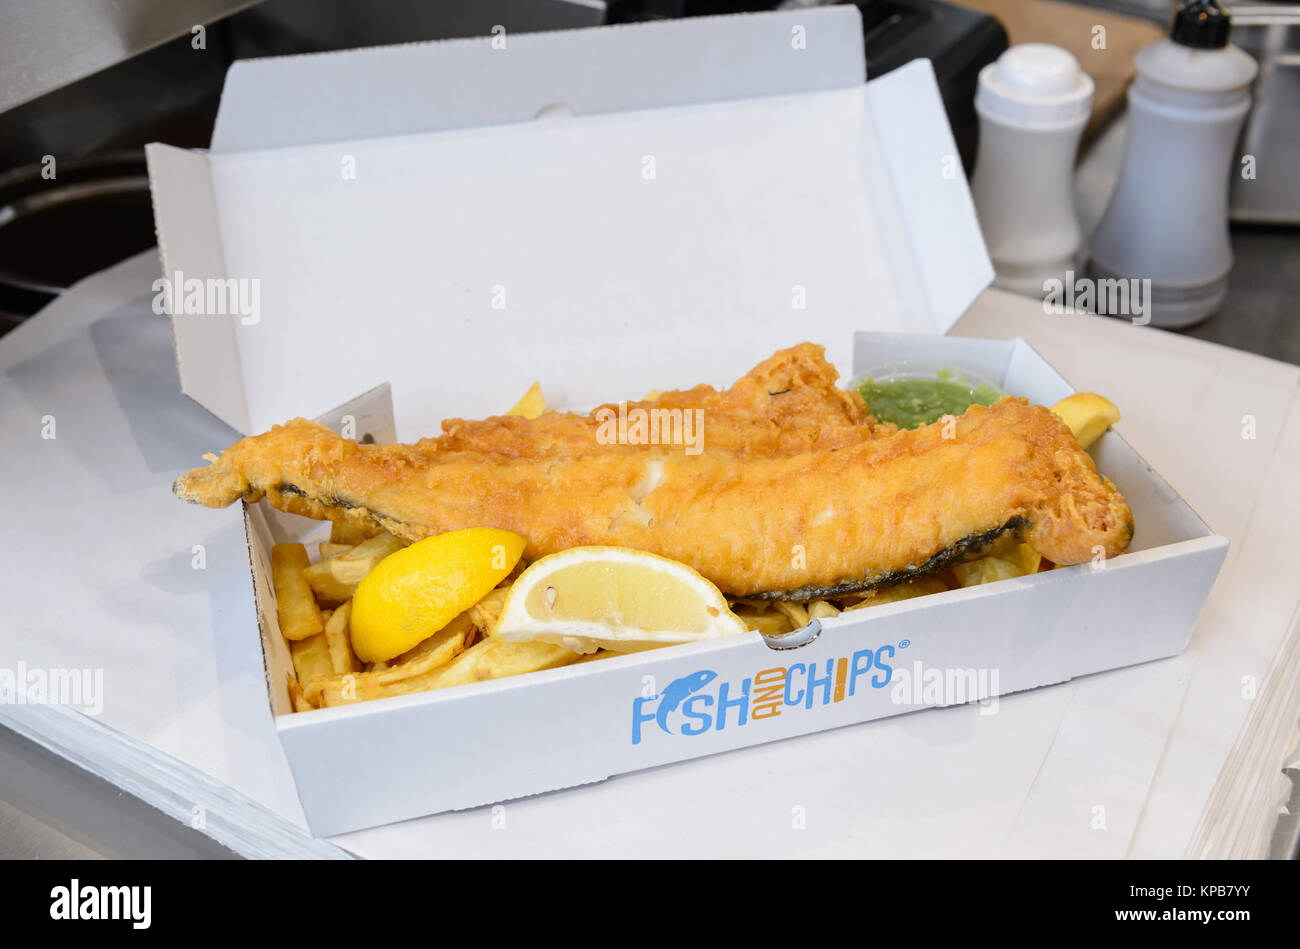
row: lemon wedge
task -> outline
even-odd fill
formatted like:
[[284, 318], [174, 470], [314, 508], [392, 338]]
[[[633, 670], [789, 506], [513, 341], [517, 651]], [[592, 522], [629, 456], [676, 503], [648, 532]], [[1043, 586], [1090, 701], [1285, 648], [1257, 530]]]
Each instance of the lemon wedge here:
[[1104, 397], [1094, 393], [1080, 392], [1070, 396], [1054, 405], [1050, 410], [1063, 419], [1074, 435], [1082, 448], [1087, 449], [1112, 425], [1121, 420], [1120, 411], [1113, 403]]
[[601, 648], [619, 652], [631, 652], [666, 645], [691, 642], [747, 631], [745, 624], [731, 612], [719, 589], [693, 569], [674, 560], [626, 547], [576, 547], [543, 557], [526, 568], [511, 587], [492, 637], [509, 642], [546, 642], [587, 654]]
[[352, 602], [350, 624], [353, 652], [364, 662], [386, 661], [408, 651], [437, 632], [484, 597], [509, 574], [522, 555], [525, 539], [512, 532], [489, 528], [471, 528], [429, 537], [386, 556], [358, 583]]

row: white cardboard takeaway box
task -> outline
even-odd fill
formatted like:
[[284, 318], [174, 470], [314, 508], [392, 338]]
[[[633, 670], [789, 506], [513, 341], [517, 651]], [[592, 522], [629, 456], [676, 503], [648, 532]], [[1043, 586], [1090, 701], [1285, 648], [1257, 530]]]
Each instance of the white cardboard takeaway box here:
[[[865, 85], [858, 11], [844, 7], [532, 36], [442, 43], [238, 64], [230, 71], [210, 154], [151, 145], [149, 159], [165, 274], [204, 279], [257, 279], [261, 311], [173, 317], [184, 390], [241, 431], [260, 430], [291, 415], [352, 416], [358, 433], [383, 440], [429, 433], [443, 416], [493, 414], [527, 381], [541, 376], [554, 403], [571, 407], [706, 380], [725, 384], [776, 348], [806, 338], [825, 343], [841, 370], [920, 356], [975, 370], [1034, 401], [1052, 403], [1070, 389], [1025, 343], [852, 333], [856, 329], [935, 333], [951, 324], [991, 275], [946, 123], [928, 64], [920, 62]], [[1128, 496], [1138, 526], [1132, 550], [1095, 571], [1090, 564], [891, 605], [833, 619], [774, 650], [758, 633], [599, 661], [513, 679], [292, 715], [284, 682], [292, 663], [276, 625], [269, 545], [308, 530], [309, 522], [254, 505], [245, 514], [272, 708], [312, 831], [323, 835], [585, 783], [614, 774], [940, 704], [992, 696], [1177, 653], [1185, 643], [1227, 547], [1113, 431], [1097, 443], [1096, 460]]]
[[[294, 715], [283, 683], [293, 666], [276, 620], [269, 561], [272, 543], [303, 537], [317, 522], [273, 511], [263, 502], [246, 509], [246, 522], [274, 715], [310, 826], [324, 835], [601, 780], [612, 775], [926, 708], [975, 701], [995, 703], [998, 696], [1182, 652], [1228, 548], [1116, 432], [1110, 431], [1092, 449], [1099, 468], [1117, 483], [1134, 511], [1136, 533], [1129, 551], [1100, 565], [1085, 564], [843, 614], [771, 641], [756, 633], [608, 659], [491, 682]], [[1074, 391], [1025, 341], [863, 334], [855, 335], [853, 372], [911, 359], [967, 368], [1036, 403], [1052, 404]], [[390, 438], [387, 387], [380, 387], [321, 421], [354, 416], [359, 437]]]

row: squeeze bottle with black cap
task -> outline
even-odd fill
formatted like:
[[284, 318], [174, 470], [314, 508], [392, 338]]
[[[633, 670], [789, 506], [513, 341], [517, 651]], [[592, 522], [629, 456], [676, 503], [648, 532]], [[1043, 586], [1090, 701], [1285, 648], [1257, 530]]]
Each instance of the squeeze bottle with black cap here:
[[1211, 316], [1224, 300], [1232, 258], [1227, 221], [1227, 202], [1237, 140], [1251, 103], [1249, 88], [1259, 69], [1251, 57], [1229, 43], [1230, 17], [1214, 0], [1188, 0], [1176, 10], [1169, 38], [1144, 48], [1136, 54], [1137, 76], [1128, 93], [1129, 123], [1125, 157], [1117, 186], [1091, 243], [1091, 276], [1100, 279], [1150, 280], [1149, 317], [1153, 326], [1185, 327]]

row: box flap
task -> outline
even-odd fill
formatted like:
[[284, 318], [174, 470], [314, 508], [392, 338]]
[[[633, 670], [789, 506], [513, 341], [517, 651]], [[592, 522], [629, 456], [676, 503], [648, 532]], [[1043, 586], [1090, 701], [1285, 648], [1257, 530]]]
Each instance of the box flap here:
[[485, 37], [236, 62], [229, 70], [211, 143], [213, 153], [380, 137], [531, 120], [546, 107], [562, 104], [581, 115], [845, 88], [860, 84], [865, 76], [861, 15], [855, 6], [842, 6], [774, 14], [707, 17], [588, 29]]
[[966, 179], [929, 60], [916, 60], [868, 84], [871, 112], [900, 207], [900, 217], [929, 311], [940, 331], [947, 331], [993, 279], [994, 271], [982, 238]]
[[898, 238], [874, 217], [893, 203], [866, 106], [866, 86], [846, 90], [619, 113], [438, 133], [211, 156], [228, 274], [260, 285], [261, 319], [236, 328], [251, 427], [257, 431], [295, 415], [314, 415], [386, 380], [392, 384], [399, 432], [424, 432], [446, 417], [479, 417], [503, 412], [535, 378], [555, 405], [575, 406], [708, 382], [727, 385], [738, 370], [804, 338], [828, 343], [832, 360], [847, 367], [852, 329], [913, 330], [895, 293], [907, 271], [884, 247]]
[[192, 278], [204, 282], [225, 278], [226, 268], [207, 155], [156, 143], [145, 147], [163, 275], [154, 286], [155, 295], [166, 288], [168, 299], [181, 298], [182, 306], [168, 305], [165, 312], [172, 312], [173, 337], [182, 391], [238, 431], [249, 431], [249, 419], [235, 336], [236, 316], [182, 314], [185, 286], [174, 286], [178, 278], [183, 284]]
[[[227, 279], [258, 291], [257, 317], [202, 324], [228, 333], [200, 350], [214, 368], [192, 384], [182, 359], [186, 392], [198, 393], [217, 377], [242, 380], [242, 393], [195, 397], [245, 433], [294, 417], [313, 416], [383, 382], [391, 382], [399, 435], [426, 434], [447, 417], [479, 417], [503, 412], [532, 380], [541, 379], [550, 405], [572, 407], [701, 383], [729, 384], [738, 371], [801, 339], [824, 342], [831, 360], [847, 371], [852, 330], [928, 333], [945, 330], [992, 275], [960, 168], [950, 182], [934, 167], [941, 153], [956, 155], [931, 69], [921, 62], [865, 85], [858, 11], [844, 7], [513, 37], [498, 51], [487, 39], [252, 62], [232, 68], [214, 153], [193, 157], [195, 188], [211, 190], [212, 206], [188, 219], [162, 200], [156, 209], [171, 268], [188, 265], [170, 237], [204, 229], [216, 241]], [[483, 108], [429, 106], [433, 79]], [[471, 76], [487, 84], [465, 95]], [[560, 101], [577, 114], [545, 108]]]

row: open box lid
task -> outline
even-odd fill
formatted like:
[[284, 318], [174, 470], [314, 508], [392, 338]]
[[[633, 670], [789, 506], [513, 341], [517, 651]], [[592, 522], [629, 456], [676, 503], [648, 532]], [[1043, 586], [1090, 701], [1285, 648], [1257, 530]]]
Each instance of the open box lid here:
[[430, 431], [443, 417], [499, 414], [536, 378], [554, 405], [582, 405], [710, 380], [721, 385], [777, 348], [804, 339], [828, 343], [832, 360], [847, 369], [852, 331], [943, 332], [993, 277], [932, 70], [923, 59], [866, 84], [860, 13], [844, 6], [552, 33], [500, 36], [234, 63], [229, 71], [210, 153], [153, 144], [147, 150], [164, 277], [173, 281], [173, 323], [182, 390], [241, 432], [259, 431], [292, 416], [315, 416], [386, 380], [392, 383], [399, 435]]

